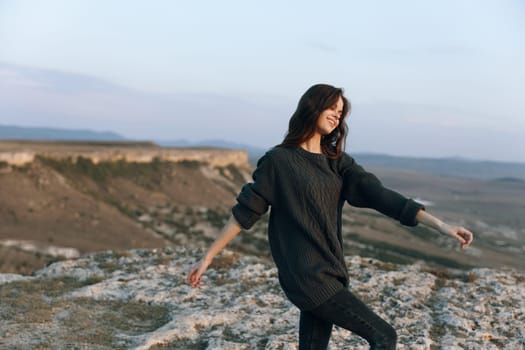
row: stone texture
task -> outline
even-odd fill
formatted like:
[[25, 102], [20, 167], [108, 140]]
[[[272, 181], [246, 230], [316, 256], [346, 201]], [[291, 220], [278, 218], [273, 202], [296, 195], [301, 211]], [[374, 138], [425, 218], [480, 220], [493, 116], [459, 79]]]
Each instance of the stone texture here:
[[[43, 279], [49, 280], [70, 278], [90, 283], [56, 297], [65, 302], [76, 302], [80, 300], [132, 302], [166, 306], [170, 316], [162, 325], [151, 331], [135, 334], [114, 333], [112, 342], [106, 345], [94, 344], [92, 348], [177, 349], [297, 349], [298, 311], [284, 296], [279, 287], [274, 266], [256, 257], [225, 250], [216, 259], [204, 277], [201, 288], [191, 288], [186, 282], [187, 272], [202, 254], [202, 250], [181, 248], [166, 248], [157, 250], [135, 250], [117, 253], [108, 252], [86, 255], [76, 259], [58, 262], [38, 271], [31, 277], [0, 275], [0, 286], [24, 279], [28, 284]], [[525, 275], [512, 270], [475, 269], [470, 271], [457, 271], [432, 268], [422, 263], [402, 266], [357, 256], [348, 256], [347, 263], [351, 278], [351, 289], [397, 329], [399, 337], [398, 349], [523, 349], [525, 342]], [[57, 312], [46, 324], [20, 323], [4, 320], [0, 334], [0, 348], [22, 348], [36, 339], [44, 340], [55, 349], [72, 349], [76, 344], [60, 342], [61, 318], [66, 311]], [[346, 330], [334, 327], [329, 349], [368, 349], [366, 342]], [[0, 313], [5, 306], [0, 300]]]

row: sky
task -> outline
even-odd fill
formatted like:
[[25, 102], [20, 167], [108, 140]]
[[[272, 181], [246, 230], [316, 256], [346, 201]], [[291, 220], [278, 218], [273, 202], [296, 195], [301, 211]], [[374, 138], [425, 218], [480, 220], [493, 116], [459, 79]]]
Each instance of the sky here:
[[281, 142], [300, 96], [313, 84], [326, 83], [343, 88], [352, 105], [346, 151], [424, 157], [450, 157], [525, 162], [525, 2], [521, 0], [471, 0], [325, 1], [213, 1], [49, 0], [45, 1], [0, 0], [0, 125], [86, 129], [115, 132], [127, 138], [145, 140], [198, 140], [218, 139], [265, 148]]

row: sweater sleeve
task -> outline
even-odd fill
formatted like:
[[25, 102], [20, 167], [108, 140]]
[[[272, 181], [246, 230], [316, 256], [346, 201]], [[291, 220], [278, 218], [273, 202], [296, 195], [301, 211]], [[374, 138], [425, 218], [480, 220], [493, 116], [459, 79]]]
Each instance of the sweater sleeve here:
[[274, 169], [270, 155], [267, 153], [259, 159], [257, 166], [252, 176], [253, 182], [248, 183], [243, 186], [237, 198], [237, 204], [232, 207], [232, 214], [242, 228], [247, 229], [251, 228], [267, 210], [272, 203], [273, 197]]
[[343, 177], [343, 197], [349, 204], [358, 207], [372, 208], [398, 221], [403, 225], [414, 226], [418, 224], [416, 217], [417, 212], [421, 209], [425, 209], [423, 205], [411, 199], [405, 197], [399, 193], [390, 189], [384, 187], [378, 178], [372, 173], [365, 171], [365, 169], [355, 162], [353, 158], [346, 154], [343, 154], [341, 162], [341, 173]]

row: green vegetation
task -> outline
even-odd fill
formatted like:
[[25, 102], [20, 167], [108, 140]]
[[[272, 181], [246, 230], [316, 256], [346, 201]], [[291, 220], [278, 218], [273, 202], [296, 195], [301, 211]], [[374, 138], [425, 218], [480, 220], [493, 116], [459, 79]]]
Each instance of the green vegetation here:
[[246, 181], [244, 177], [240, 171], [239, 172], [239, 168], [234, 165], [230, 165], [223, 167], [218, 167], [219, 173], [223, 176], [237, 183], [243, 183]]
[[75, 159], [69, 157], [65, 159], [60, 159], [38, 156], [39, 160], [64, 175], [73, 178], [80, 176], [86, 176], [99, 184], [105, 184], [110, 178], [119, 177], [129, 179], [146, 188], [151, 189], [155, 187], [162, 179], [164, 167], [169, 166], [169, 162], [163, 161], [156, 157], [150, 162], [129, 162], [121, 159], [114, 161], [105, 161], [94, 163], [91, 159], [80, 156]]
[[193, 341], [184, 339], [182, 340], [178, 340], [171, 342], [163, 344], [157, 344], [151, 347], [150, 346], [150, 350], [160, 349], [165, 350], [177, 350], [181, 349], [194, 350], [204, 350], [208, 349], [208, 341], [205, 339], [201, 339]]
[[[149, 191], [158, 189], [160, 184], [173, 165], [167, 161], [163, 161], [156, 157], [150, 162], [130, 162], [123, 160], [109, 161], [105, 161], [94, 163], [91, 159], [80, 156], [74, 159], [70, 157], [64, 159], [60, 159], [38, 156], [38, 160], [71, 180], [72, 185], [83, 191], [87, 191], [93, 198], [103, 201], [116, 208], [122, 213], [131, 218], [135, 218], [135, 208], [131, 208], [128, 204], [124, 203], [107, 192], [108, 183], [111, 179], [118, 178], [127, 179]], [[89, 190], [90, 186], [84, 187], [82, 177], [92, 180], [103, 191]]]
[[205, 163], [193, 160], [183, 160], [177, 163], [186, 168], [193, 169], [199, 168], [198, 167], [201, 165]]

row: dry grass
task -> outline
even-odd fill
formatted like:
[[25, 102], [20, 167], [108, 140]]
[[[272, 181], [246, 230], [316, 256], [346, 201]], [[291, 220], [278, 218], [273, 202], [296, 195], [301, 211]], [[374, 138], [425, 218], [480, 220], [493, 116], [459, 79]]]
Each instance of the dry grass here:
[[222, 272], [226, 271], [230, 269], [236, 264], [240, 257], [240, 254], [230, 251], [224, 251], [217, 256], [216, 256], [212, 263], [210, 267]]
[[4, 324], [4, 329], [12, 324], [21, 325], [43, 324], [52, 325], [60, 330], [58, 339], [49, 334], [33, 335], [42, 338], [37, 348], [48, 349], [56, 348], [63, 343], [73, 344], [77, 343], [111, 347], [116, 348], [125, 346], [117, 335], [122, 334], [132, 335], [145, 333], [154, 330], [169, 321], [169, 314], [167, 308], [161, 305], [150, 305], [145, 303], [96, 300], [85, 298], [70, 299], [61, 297], [71, 291], [91, 283], [95, 283], [99, 280], [89, 280], [81, 282], [70, 277], [60, 279], [39, 279], [15, 282], [0, 285], [0, 317]]

